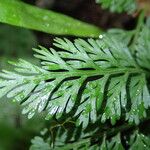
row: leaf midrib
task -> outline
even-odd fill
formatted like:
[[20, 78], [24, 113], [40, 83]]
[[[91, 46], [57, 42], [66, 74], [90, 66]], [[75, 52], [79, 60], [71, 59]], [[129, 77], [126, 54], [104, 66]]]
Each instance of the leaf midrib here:
[[141, 69], [135, 68], [116, 68], [112, 69], [98, 70], [80, 70], [61, 72], [51, 72], [44, 74], [42, 74], [42, 75], [45, 80], [49, 79], [62, 77], [64, 80], [64, 78], [73, 77], [79, 77], [86, 76], [84, 77], [99, 76], [103, 76], [107, 75], [111, 74], [109, 75], [122, 74], [128, 73], [131, 74], [138, 74], [145, 73], [145, 71]]

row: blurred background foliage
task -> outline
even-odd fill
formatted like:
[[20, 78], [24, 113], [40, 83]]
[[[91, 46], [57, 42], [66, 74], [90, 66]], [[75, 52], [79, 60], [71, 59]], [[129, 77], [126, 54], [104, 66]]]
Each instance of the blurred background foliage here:
[[7, 25], [3, 24], [0, 24], [0, 59], [1, 63], [0, 64], [0, 68], [5, 68], [6, 66], [7, 65], [7, 67], [11, 65], [8, 65], [7, 64], [7, 60], [13, 59], [16, 60], [16, 58], [22, 57], [22, 56], [27, 58], [27, 59], [31, 58], [32, 54], [32, 48], [36, 46], [37, 46], [37, 41], [36, 36], [32, 33], [34, 32], [24, 29]]
[[[21, 115], [21, 109], [19, 105], [20, 104], [13, 103], [12, 101], [8, 101], [7, 98], [3, 98], [0, 103], [0, 150], [8, 150], [13, 149], [11, 150], [19, 149], [17, 150], [26, 149], [30, 144], [30, 139], [34, 137], [34, 135], [38, 134], [39, 132], [42, 128], [44, 124], [44, 120], [42, 116], [38, 116], [30, 120], [28, 120], [26, 116]], [[36, 36], [32, 33], [34, 32], [24, 29], [10, 26], [2, 24], [0, 24], [0, 69], [5, 69], [9, 67], [9, 69], [11, 69], [7, 62], [9, 60], [15, 60], [18, 58], [23, 57], [31, 61], [31, 62], [38, 63], [32, 56], [32, 47], [38, 46], [37, 45], [37, 41]]]
[[[72, 0], [70, 3], [70, 0], [21, 0], [30, 4], [35, 5], [42, 8], [49, 9], [68, 15], [85, 22], [93, 24], [105, 30], [111, 28], [120, 28], [129, 30], [134, 28], [136, 23], [136, 17], [130, 16], [125, 13], [120, 14], [110, 13], [109, 11], [101, 9], [101, 7], [97, 4], [96, 4], [94, 0]], [[19, 105], [10, 101], [4, 98], [0, 102], [0, 150], [25, 150], [29, 149], [31, 139], [36, 135], [38, 135], [47, 122], [43, 119], [42, 115], [34, 117], [33, 119], [28, 120], [26, 116], [21, 114], [21, 109]], [[18, 58], [23, 58], [31, 62], [38, 63], [32, 56], [33, 52], [32, 53], [32, 48], [41, 45], [48, 47], [52, 46], [52, 41], [54, 36], [45, 33], [34, 31], [24, 29], [4, 24], [0, 24], [0, 69], [4, 69], [10, 67], [7, 62], [9, 60], [15, 60]], [[67, 37], [71, 39], [74, 37]]]

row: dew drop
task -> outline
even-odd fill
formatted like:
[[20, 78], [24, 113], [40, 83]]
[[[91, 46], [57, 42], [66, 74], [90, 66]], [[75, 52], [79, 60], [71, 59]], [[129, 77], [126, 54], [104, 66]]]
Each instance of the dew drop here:
[[34, 112], [29, 112], [28, 117], [28, 119], [30, 119], [34, 116]]
[[144, 146], [145, 147], [146, 147], [145, 143]]
[[15, 102], [18, 100], [14, 99], [11, 101]]
[[126, 105], [123, 103], [122, 106], [124, 109]]
[[140, 90], [138, 89], [136, 92], [136, 96], [139, 94]]
[[100, 34], [99, 37], [99, 39], [102, 39], [103, 37], [104, 36]]
[[133, 112], [136, 112], [135, 108], [134, 110], [133, 108]]
[[144, 139], [145, 136], [142, 134], [141, 135]]
[[114, 101], [118, 100], [116, 99], [118, 98], [113, 98]]
[[43, 20], [47, 20], [48, 18], [48, 16], [44, 16], [43, 19]]

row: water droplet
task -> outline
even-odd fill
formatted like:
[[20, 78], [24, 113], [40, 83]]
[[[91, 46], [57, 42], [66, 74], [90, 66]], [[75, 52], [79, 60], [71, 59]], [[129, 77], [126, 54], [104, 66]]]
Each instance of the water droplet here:
[[138, 89], [136, 92], [136, 96], [139, 95], [140, 90]]
[[113, 98], [114, 101], [118, 100], [116, 99], [118, 98]]
[[122, 106], [124, 109], [126, 105], [123, 103]]
[[14, 99], [13, 98], [13, 102], [16, 102], [18, 100]]
[[44, 20], [48, 20], [48, 16], [44, 16], [43, 19]]
[[141, 135], [144, 139], [145, 136], [142, 134]]
[[34, 115], [35, 114], [34, 111], [33, 112], [29, 112], [28, 117], [28, 119], [31, 119]]
[[103, 35], [99, 35], [99, 39], [102, 39], [103, 37]]

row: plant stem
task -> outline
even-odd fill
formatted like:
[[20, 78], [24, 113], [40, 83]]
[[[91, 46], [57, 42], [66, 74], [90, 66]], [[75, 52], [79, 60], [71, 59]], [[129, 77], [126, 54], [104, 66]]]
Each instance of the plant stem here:
[[[134, 74], [139, 73], [137, 74], [141, 73], [145, 73], [145, 71], [139, 68], [114, 68], [116, 69], [112, 69], [98, 70], [78, 70], [66, 72], [52, 72], [44, 74], [42, 77], [44, 77], [44, 80], [53, 79], [61, 77], [61, 76], [65, 78], [72, 77], [77, 77], [86, 76], [84, 77], [89, 76], [87, 77], [92, 76], [102, 76], [108, 74], [114, 75], [117, 74], [123, 74], [128, 72], [129, 73]], [[41, 78], [41, 75], [39, 75], [39, 78]], [[38, 80], [38, 75], [37, 78]]]

